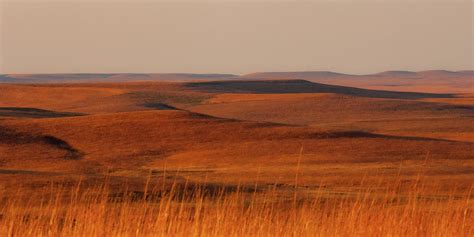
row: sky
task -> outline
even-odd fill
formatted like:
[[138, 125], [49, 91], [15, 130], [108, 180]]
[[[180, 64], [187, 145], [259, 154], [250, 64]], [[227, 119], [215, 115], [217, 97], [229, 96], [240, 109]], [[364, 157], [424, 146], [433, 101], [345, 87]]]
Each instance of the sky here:
[[241, 0], [207, 1], [203, 0], [153, 1], [136, 0], [132, 1], [96, 0], [81, 1], [63, 0], [50, 1], [40, 0], [0, 0], [0, 74], [17, 73], [167, 73], [178, 72], [201, 73], [228, 73], [241, 74], [265, 71], [316, 71], [321, 70], [357, 74], [364, 74], [390, 70], [408, 70], [415, 71], [439, 69], [454, 70], [472, 70], [474, 50], [473, 21], [473, 2], [469, 0], [368, 0], [357, 1], [337, 0], [317, 0], [301, 1], [267, 0], [261, 1]]

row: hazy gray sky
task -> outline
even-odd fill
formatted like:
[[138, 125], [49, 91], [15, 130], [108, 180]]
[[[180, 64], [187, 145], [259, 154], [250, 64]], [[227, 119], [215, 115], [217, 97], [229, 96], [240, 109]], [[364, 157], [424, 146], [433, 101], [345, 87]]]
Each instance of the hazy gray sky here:
[[56, 73], [89, 72], [148, 72], [245, 73], [259, 71], [281, 71], [326, 70], [359, 74], [390, 70], [422, 70], [439, 69], [458, 70], [473, 69], [473, 4], [471, 0], [437, 1], [410, 0], [400, 1], [345, 1], [341, 0], [285, 1], [276, 0], [256, 1], [205, 1], [201, 0], [175, 1], [116, 1], [112, 0], [92, 1], [82, 1], [0, 0], [0, 73]]

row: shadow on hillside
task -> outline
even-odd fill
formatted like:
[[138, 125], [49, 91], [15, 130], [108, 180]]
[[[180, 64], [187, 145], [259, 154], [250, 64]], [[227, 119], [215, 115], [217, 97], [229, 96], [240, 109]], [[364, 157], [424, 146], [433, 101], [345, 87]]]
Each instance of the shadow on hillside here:
[[34, 108], [12, 107], [0, 107], [0, 117], [4, 116], [5, 117], [9, 117], [30, 118], [51, 118], [62, 117], [81, 116], [85, 114], [78, 113], [64, 112], [60, 112], [47, 110]]
[[159, 110], [180, 110], [175, 107], [167, 104], [161, 103], [148, 103], [144, 104], [144, 107]]
[[68, 142], [56, 137], [48, 135], [36, 134], [32, 134], [20, 132], [12, 131], [14, 130], [4, 127], [0, 126], [0, 143], [17, 145], [26, 144], [44, 144], [64, 151], [67, 153], [65, 159], [77, 160], [83, 157], [84, 153], [70, 145]]
[[304, 80], [266, 80], [262, 81], [252, 80], [243, 80], [239, 81], [218, 81], [185, 83], [186, 87], [213, 93], [251, 93], [262, 94], [285, 93], [333, 93], [340, 94], [363, 97], [378, 98], [409, 99], [434, 98], [450, 98], [454, 96], [450, 94], [418, 93], [414, 92], [400, 92], [362, 89], [358, 88], [339, 86], [316, 83]]
[[421, 137], [402, 136], [398, 136], [379, 134], [362, 131], [337, 131], [335, 132], [325, 132], [311, 133], [307, 138], [316, 139], [326, 139], [349, 138], [377, 138], [397, 140], [423, 141], [434, 141], [455, 142], [459, 142], [445, 139], [441, 139]]

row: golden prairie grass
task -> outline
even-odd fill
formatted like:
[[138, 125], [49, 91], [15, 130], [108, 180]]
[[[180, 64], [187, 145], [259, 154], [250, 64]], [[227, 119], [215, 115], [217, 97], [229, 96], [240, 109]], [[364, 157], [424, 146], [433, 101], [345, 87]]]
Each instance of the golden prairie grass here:
[[427, 196], [422, 182], [417, 182], [402, 192], [400, 181], [382, 189], [374, 187], [354, 187], [346, 192], [332, 192], [325, 189], [323, 185], [314, 190], [302, 190], [296, 186], [283, 189], [274, 185], [263, 187], [233, 187], [209, 188], [209, 186], [175, 182], [169, 185], [153, 184], [148, 180], [140, 192], [129, 190], [126, 185], [119, 189], [110, 188], [107, 181], [99, 185], [87, 186], [80, 183], [68, 186], [55, 184], [40, 192], [33, 193], [19, 187], [8, 194], [1, 195], [0, 214], [0, 236], [474, 236], [473, 220], [474, 214], [470, 190], [445, 191], [427, 190], [431, 193]]

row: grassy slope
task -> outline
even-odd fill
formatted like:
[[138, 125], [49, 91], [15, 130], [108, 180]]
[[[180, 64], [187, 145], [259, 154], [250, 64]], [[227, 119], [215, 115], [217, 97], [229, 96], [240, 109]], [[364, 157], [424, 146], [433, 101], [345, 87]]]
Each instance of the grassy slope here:
[[50, 136], [60, 139], [82, 154], [79, 159], [68, 159], [68, 152], [60, 147], [55, 147], [41, 140], [17, 140], [17, 144], [10, 142], [3, 142], [0, 146], [3, 150], [1, 159], [4, 169], [33, 170], [90, 174], [102, 174], [107, 171], [112, 174], [130, 176], [145, 176], [150, 169], [159, 171], [165, 167], [172, 170], [183, 170], [185, 175], [197, 181], [207, 180], [213, 182], [236, 183], [251, 180], [259, 173], [261, 182], [270, 182], [292, 183], [300, 149], [304, 148], [301, 160], [302, 183], [309, 185], [316, 184], [321, 177], [325, 177], [333, 183], [342, 185], [346, 182], [379, 172], [381, 168], [388, 175], [392, 175], [400, 171], [400, 165], [408, 179], [412, 179], [421, 165], [429, 158], [429, 164], [425, 168], [433, 177], [433, 181], [445, 182], [444, 176], [456, 177], [466, 186], [471, 171], [474, 148], [471, 143], [398, 136], [389, 136], [349, 131], [343, 132], [332, 132], [309, 128], [219, 119], [181, 111], [161, 111], [135, 112], [62, 118], [10, 121], [5, 121], [1, 124], [19, 134], [28, 134], [33, 137]]
[[[199, 181], [206, 180], [235, 183], [260, 176], [262, 182], [276, 181], [288, 184], [293, 179], [296, 162], [302, 147], [302, 182], [311, 186], [323, 176], [335, 185], [344, 185], [351, 180], [381, 172], [392, 175], [400, 170], [408, 179], [412, 179], [425, 160], [431, 161], [425, 168], [431, 173], [436, 181], [447, 183], [447, 177], [453, 178], [466, 185], [472, 174], [473, 165], [472, 126], [472, 105], [454, 103], [459, 98], [429, 99], [416, 100], [408, 99], [370, 98], [365, 95], [371, 91], [364, 91], [363, 97], [333, 93], [263, 94], [228, 94], [210, 93], [183, 87], [182, 84], [158, 82], [130, 83], [64, 84], [42, 85], [3, 85], [0, 106], [38, 108], [54, 111], [83, 113], [83, 116], [39, 119], [11, 118], [12, 114], [0, 121], [0, 126], [18, 135], [21, 139], [0, 142], [0, 163], [3, 169], [66, 173], [101, 174], [107, 171], [115, 175], [141, 177], [151, 169], [160, 170], [165, 166], [173, 170], [186, 170], [185, 175]], [[45, 137], [59, 139], [78, 152], [78, 159], [69, 159], [71, 151], [60, 144], [51, 144]], [[228, 118], [221, 119], [193, 113], [186, 110]]]

